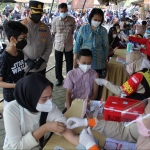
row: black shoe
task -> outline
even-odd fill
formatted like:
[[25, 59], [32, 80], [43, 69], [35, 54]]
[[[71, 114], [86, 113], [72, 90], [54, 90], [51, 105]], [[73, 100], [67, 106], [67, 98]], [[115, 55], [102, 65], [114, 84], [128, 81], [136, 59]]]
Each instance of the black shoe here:
[[58, 86], [62, 85], [62, 81], [57, 80], [55, 85]]

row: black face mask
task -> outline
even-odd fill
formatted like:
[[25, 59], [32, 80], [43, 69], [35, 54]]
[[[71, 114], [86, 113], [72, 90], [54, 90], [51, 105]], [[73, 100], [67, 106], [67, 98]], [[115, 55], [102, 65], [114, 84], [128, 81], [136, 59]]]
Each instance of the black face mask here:
[[31, 19], [34, 23], [38, 23], [40, 20], [42, 16], [41, 14], [31, 14], [30, 20]]
[[27, 40], [25, 39], [22, 40], [17, 42], [19, 43], [16, 44], [16, 48], [20, 50], [23, 50], [24, 48], [27, 44]]

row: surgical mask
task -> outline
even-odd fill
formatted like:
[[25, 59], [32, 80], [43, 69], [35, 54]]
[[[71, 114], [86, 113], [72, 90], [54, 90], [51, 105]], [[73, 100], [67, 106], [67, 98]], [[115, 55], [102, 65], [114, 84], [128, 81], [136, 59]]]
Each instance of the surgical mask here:
[[149, 38], [150, 34], [147, 34], [145, 36], [147, 40]]
[[113, 34], [113, 38], [116, 38], [117, 34]]
[[24, 40], [18, 41], [18, 43], [16, 43], [16, 48], [20, 50], [23, 50], [24, 48], [27, 44], [27, 40], [26, 39], [22, 39]]
[[117, 33], [121, 32], [120, 31], [120, 29], [117, 29]]
[[52, 98], [49, 99], [43, 104], [38, 103], [36, 107], [36, 110], [40, 112], [50, 112], [52, 109]]
[[63, 13], [60, 13], [60, 17], [62, 18], [66, 18], [67, 14], [67, 12]]
[[144, 124], [143, 121], [142, 116], [141, 116], [135, 121], [137, 122], [137, 126], [139, 134], [145, 137], [149, 137], [150, 135], [150, 129], [147, 129]]
[[34, 23], [38, 23], [40, 20], [42, 16], [41, 14], [31, 14], [30, 20], [31, 19]]
[[79, 62], [79, 67], [85, 74], [90, 68], [91, 70], [91, 65], [81, 64]]
[[100, 24], [102, 22], [92, 20], [91, 22], [92, 26], [94, 26], [96, 29]]

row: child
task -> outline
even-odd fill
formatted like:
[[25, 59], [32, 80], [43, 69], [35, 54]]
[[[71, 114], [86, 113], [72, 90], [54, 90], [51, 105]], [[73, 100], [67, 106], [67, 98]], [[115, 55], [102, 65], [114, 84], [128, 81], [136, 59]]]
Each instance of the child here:
[[98, 78], [98, 73], [97, 75], [96, 71], [91, 68], [92, 60], [92, 52], [88, 49], [82, 49], [79, 53], [78, 60], [78, 64], [79, 68], [69, 71], [64, 82], [64, 83], [63, 87], [67, 89], [66, 94], [66, 99], [67, 111], [71, 105], [72, 100], [76, 99], [77, 98], [86, 99], [88, 96], [90, 100], [93, 100], [97, 98], [98, 92], [98, 86], [95, 81], [95, 78]]
[[130, 78], [121, 86], [115, 85], [112, 83], [104, 79], [96, 79], [96, 83], [101, 86], [103, 86], [103, 85], [109, 90], [116, 95], [138, 100], [142, 100], [150, 97], [150, 70], [149, 72], [150, 66], [150, 62], [142, 55], [140, 51], [134, 51], [126, 55], [126, 70], [130, 76]]
[[0, 87], [4, 88], [3, 89], [4, 105], [4, 106], [9, 102], [14, 100], [13, 92], [17, 81], [24, 76], [24, 55], [22, 51], [21, 50], [25, 47], [27, 43], [26, 39], [28, 30], [27, 29], [26, 27], [19, 22], [11, 21], [7, 22], [4, 27], [6, 34], [9, 41], [9, 43], [5, 50], [3, 52], [1, 56], [0, 54]]

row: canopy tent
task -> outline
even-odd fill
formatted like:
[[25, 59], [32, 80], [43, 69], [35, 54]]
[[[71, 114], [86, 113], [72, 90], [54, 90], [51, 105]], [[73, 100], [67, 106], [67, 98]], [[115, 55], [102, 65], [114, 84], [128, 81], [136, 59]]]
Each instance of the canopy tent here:
[[[5, 3], [9, 2], [10, 3], [20, 2], [27, 3], [30, 1], [28, 0], [0, 0], [0, 2]], [[53, 0], [38, 0], [44, 3], [52, 3]]]
[[99, 4], [98, 0], [72, 0], [72, 9], [76, 9], [77, 7], [77, 9], [88, 8], [92, 8], [96, 5], [100, 5]]
[[14, 0], [0, 0], [0, 3], [16, 3], [16, 1]]

